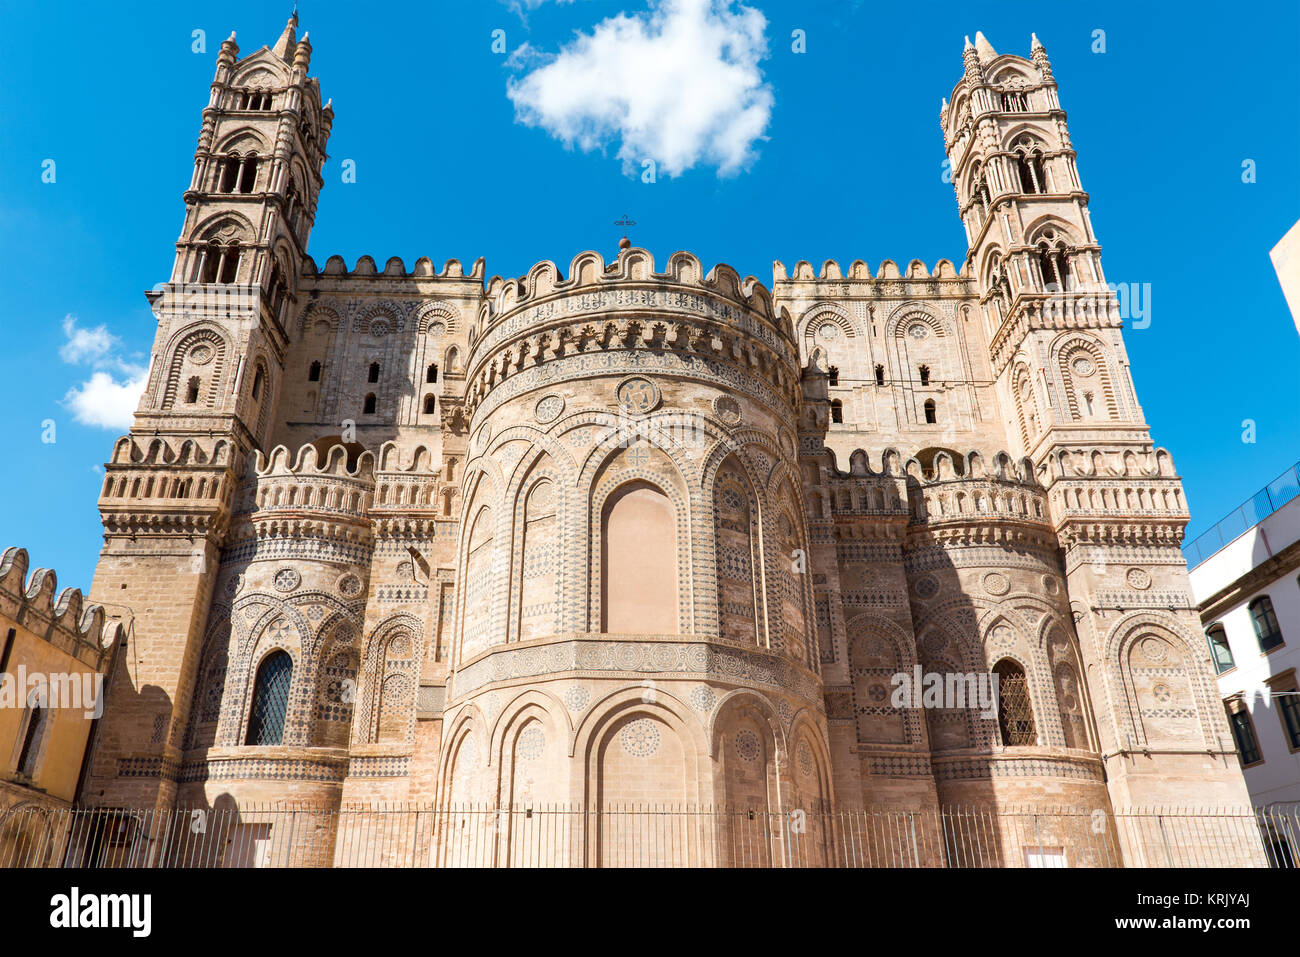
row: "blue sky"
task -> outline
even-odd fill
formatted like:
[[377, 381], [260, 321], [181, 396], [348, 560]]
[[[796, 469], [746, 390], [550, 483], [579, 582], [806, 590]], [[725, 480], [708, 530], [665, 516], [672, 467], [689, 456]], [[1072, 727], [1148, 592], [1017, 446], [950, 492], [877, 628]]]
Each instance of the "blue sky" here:
[[[662, 260], [679, 248], [770, 281], [772, 260], [960, 261], [965, 247], [951, 186], [943, 181], [939, 104], [960, 77], [962, 37], [981, 29], [999, 51], [1027, 55], [1033, 30], [1050, 54], [1110, 281], [1151, 284], [1151, 327], [1125, 332], [1138, 392], [1157, 444], [1170, 448], [1187, 487], [1195, 536], [1300, 458], [1299, 341], [1267, 254], [1300, 214], [1299, 4], [1265, 2], [1233, 15], [1219, 8], [1128, 3], [879, 5], [847, 2], [715, 2], [710, 22], [734, 33], [728, 51], [741, 68], [710, 72], [691, 54], [665, 66], [653, 46], [638, 53], [692, 82], [689, 102], [640, 85], [632, 106], [649, 119], [627, 138], [609, 126], [611, 90], [627, 77], [584, 87], [543, 68], [561, 53], [604, 69], [638, 63], [581, 36], [629, 39], [655, 0], [590, 0], [362, 5], [304, 0], [299, 13], [314, 46], [312, 69], [337, 111], [311, 252], [321, 265], [329, 255], [473, 260], [485, 256], [489, 274], [517, 275], [542, 258], [565, 264], [582, 248], [614, 251], [625, 211], [637, 221], [631, 237]], [[0, 481], [0, 545], [21, 544], [65, 583], [88, 588], [101, 541], [96, 502], [104, 462], [118, 433], [109, 402], [146, 362], [155, 326], [142, 292], [169, 274], [200, 122], [220, 42], [234, 28], [243, 54], [276, 41], [291, 4], [1, 4], [0, 59], [0, 313], [7, 336], [0, 358], [8, 452]], [[639, 155], [663, 149], [655, 183], [643, 182]], [[357, 182], [339, 181], [345, 159], [356, 161]], [[194, 30], [205, 30], [206, 53], [192, 52]], [[1256, 442], [1242, 442], [1244, 419], [1255, 421]], [[1256, 183], [1241, 182], [1246, 159], [1255, 161]], [[792, 51], [794, 30], [805, 31], [806, 53]], [[505, 54], [492, 50], [496, 30], [504, 31]], [[1105, 52], [1094, 52], [1096, 30], [1105, 30]], [[698, 122], [701, 136], [673, 139]], [[55, 182], [41, 181], [52, 158]]]

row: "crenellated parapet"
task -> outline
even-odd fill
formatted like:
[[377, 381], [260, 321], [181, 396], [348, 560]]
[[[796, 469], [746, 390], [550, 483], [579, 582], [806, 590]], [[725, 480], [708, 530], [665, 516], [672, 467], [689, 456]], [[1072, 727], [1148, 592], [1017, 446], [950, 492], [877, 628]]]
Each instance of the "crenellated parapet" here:
[[810, 525], [832, 524], [835, 539], [874, 538], [901, 541], [911, 514], [908, 502], [907, 478], [899, 451], [888, 447], [881, 455], [878, 470], [873, 468], [868, 453], [860, 448], [850, 454], [848, 471], [840, 470], [833, 451], [826, 449], [818, 456], [821, 460], [817, 467], [819, 481], [807, 492], [807, 512]]
[[259, 540], [275, 538], [303, 538], [367, 545], [372, 541], [369, 511], [375, 487], [374, 456], [367, 451], [354, 456], [344, 446], [334, 445], [322, 455], [314, 445], [304, 445], [295, 456], [285, 446], [278, 446], [267, 456], [258, 451], [250, 467], [242, 490], [237, 519], [240, 539], [250, 530]]
[[1053, 517], [1063, 544], [1112, 542], [1135, 545], [1179, 545], [1189, 516], [1183, 489], [1169, 452], [1162, 448], [1143, 450], [1126, 449], [1107, 451], [1099, 448], [1057, 450], [1038, 469], [1048, 485], [1048, 494]]
[[231, 440], [210, 437], [180, 438], [132, 434], [118, 439], [110, 461], [105, 466], [105, 478], [98, 504], [107, 536], [130, 535], [222, 535], [230, 517], [235, 477], [242, 468], [241, 456]]
[[360, 279], [441, 279], [483, 281], [486, 261], [481, 257], [473, 263], [468, 274], [459, 259], [449, 258], [439, 271], [430, 258], [423, 256], [417, 258], [409, 272], [402, 258], [393, 256], [387, 259], [382, 271], [377, 267], [375, 259], [368, 255], [360, 256], [352, 270], [348, 270], [345, 259], [338, 255], [333, 255], [327, 258], [324, 268], [319, 268], [310, 256], [303, 257], [302, 276], [324, 279], [339, 278]]
[[910, 486], [914, 530], [942, 541], [957, 544], [1024, 541], [1047, 545], [1052, 544], [1052, 522], [1045, 491], [1036, 481], [1031, 460], [1023, 459], [1018, 462], [1005, 452], [996, 453], [987, 465], [980, 453], [972, 451], [956, 462], [946, 451], [935, 454], [931, 469], [925, 469], [915, 457], [905, 464]]
[[959, 272], [949, 259], [940, 259], [931, 271], [920, 259], [912, 259], [902, 272], [892, 259], [884, 259], [874, 276], [865, 260], [854, 260], [845, 272], [838, 261], [829, 259], [823, 262], [818, 272], [807, 260], [797, 261], [790, 272], [780, 260], [773, 261], [773, 273], [774, 283], [784, 283], [863, 281], [880, 283], [940, 280], [963, 280], [969, 277]]
[[524, 377], [522, 388], [532, 379], [571, 374], [578, 378], [604, 375], [643, 364], [642, 356], [654, 355], [667, 371], [720, 384], [746, 382], [771, 408], [794, 407], [799, 389], [798, 352], [789, 315], [775, 309], [771, 294], [761, 282], [720, 263], [706, 274], [697, 258], [686, 252], [674, 253], [661, 273], [647, 250], [627, 247], [608, 265], [597, 252], [586, 251], [573, 258], [567, 278], [549, 261], [538, 264], [523, 278], [504, 280], [495, 277], [487, 284], [487, 297], [469, 334], [471, 353], [467, 368], [466, 409], [472, 414], [485, 404], [504, 401], [496, 395], [504, 383]]
[[125, 635], [121, 621], [107, 616], [102, 605], [87, 602], [79, 588], [58, 589], [54, 570], [42, 568], [30, 569], [29, 555], [23, 547], [10, 546], [0, 556], [0, 614], [94, 670], [101, 670], [114, 643]]
[[434, 535], [438, 520], [452, 522], [454, 509], [458, 499], [458, 485], [447, 481], [441, 468], [435, 466], [432, 450], [421, 444], [407, 451], [390, 441], [380, 449], [375, 477], [375, 490], [370, 512], [378, 536], [398, 538], [421, 538]]

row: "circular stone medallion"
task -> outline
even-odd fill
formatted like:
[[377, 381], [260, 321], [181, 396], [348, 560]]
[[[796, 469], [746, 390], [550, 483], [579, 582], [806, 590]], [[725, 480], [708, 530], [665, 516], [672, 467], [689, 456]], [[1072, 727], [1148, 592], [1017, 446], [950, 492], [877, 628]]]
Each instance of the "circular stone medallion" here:
[[622, 746], [630, 755], [638, 757], [646, 757], [655, 753], [658, 749], [660, 741], [660, 735], [657, 725], [652, 719], [642, 718], [635, 720], [624, 726], [619, 736]]
[[297, 588], [301, 581], [301, 576], [297, 571], [291, 568], [286, 567], [277, 571], [273, 579], [274, 585], [280, 592], [289, 592]]
[[642, 415], [653, 411], [661, 401], [660, 389], [646, 377], [634, 376], [622, 381], [617, 388], [616, 395], [619, 408], [630, 415]]
[[733, 396], [727, 395], [716, 396], [713, 402], [713, 409], [718, 418], [727, 424], [733, 426], [738, 424], [741, 420], [741, 408], [739, 403]]
[[540, 398], [535, 406], [534, 413], [536, 421], [543, 425], [554, 421], [562, 414], [564, 407], [564, 401], [559, 395], [551, 394]]
[[760, 756], [761, 747], [758, 737], [752, 730], [745, 728], [737, 733], [735, 739], [735, 748], [738, 755], [742, 760], [752, 763]]
[[1132, 588], [1138, 590], [1147, 590], [1151, 585], [1151, 577], [1144, 569], [1138, 568], [1130, 568], [1126, 574], [1126, 580], [1128, 585]]
[[1010, 589], [1010, 583], [1006, 576], [997, 572], [993, 572], [984, 576], [983, 583], [983, 587], [988, 594], [995, 596], [999, 596], [1007, 594]]

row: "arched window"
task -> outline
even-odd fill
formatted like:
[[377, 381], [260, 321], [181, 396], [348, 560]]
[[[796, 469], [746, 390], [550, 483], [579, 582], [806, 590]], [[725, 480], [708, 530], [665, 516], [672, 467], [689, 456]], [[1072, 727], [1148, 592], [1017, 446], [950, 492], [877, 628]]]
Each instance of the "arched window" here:
[[368, 382], [373, 383], [378, 383], [380, 375], [380, 363], [373, 363], [369, 365], [368, 376]]
[[978, 162], [973, 167], [971, 174], [970, 200], [972, 209], [978, 209], [974, 224], [977, 229], [983, 222], [987, 216], [989, 208], [989, 197], [982, 167]]
[[252, 193], [256, 188], [258, 163], [256, 154], [249, 154], [243, 161], [240, 167], [238, 191], [244, 194]]
[[1067, 252], [1063, 244], [1048, 242], [1056, 235], [1051, 230], [1044, 234], [1045, 239], [1038, 244], [1038, 256], [1043, 285], [1046, 291], [1065, 291], [1072, 288], [1072, 283]]
[[841, 400], [834, 400], [830, 403], [831, 419], [832, 423], [843, 423], [843, 409]]
[[279, 319], [283, 305], [288, 293], [288, 288], [284, 278], [284, 272], [279, 261], [275, 259], [272, 263], [268, 293], [268, 302], [272, 314]]
[[885, 385], [885, 370], [883, 364], [875, 364], [875, 379], [876, 385], [881, 386]]
[[922, 365], [918, 367], [918, 371], [921, 385], [926, 386], [930, 385], [930, 368], [926, 365]]
[[240, 248], [235, 244], [224, 247], [219, 275], [217, 281], [221, 283], [233, 283], [237, 281], [240, 261]]
[[319, 381], [321, 377], [321, 363], [318, 361], [313, 361], [309, 369], [308, 380], [314, 382]]
[[1248, 606], [1261, 652], [1267, 652], [1284, 644], [1283, 637], [1270, 598], [1266, 595], [1254, 599]]
[[187, 383], [186, 402], [192, 404], [197, 402], [199, 397], [201, 382], [200, 378], [196, 376], [190, 378]]
[[995, 665], [992, 672], [998, 679], [998, 718], [1002, 744], [1008, 746], [1036, 745], [1037, 738], [1030, 696], [1024, 669], [1012, 659], [1003, 659]]
[[377, 401], [375, 393], [370, 393], [365, 396], [363, 407], [363, 414], [374, 414], [376, 411]]
[[264, 371], [260, 366], [256, 372], [254, 378], [251, 393], [252, 400], [259, 400], [264, 380]]
[[1042, 156], [1038, 151], [1029, 152], [1023, 150], [1017, 153], [1017, 162], [1018, 174], [1022, 193], [1031, 194], [1039, 194], [1046, 193], [1046, 183], [1043, 173]]
[[1220, 625], [1215, 625], [1206, 632], [1214, 666], [1217, 674], [1222, 674], [1236, 666], [1227, 639], [1225, 629]]
[[29, 701], [28, 723], [25, 732], [17, 766], [17, 772], [30, 780], [35, 778], [42, 745], [47, 731], [49, 719], [49, 710], [43, 706], [45, 702], [44, 693], [38, 689]]
[[240, 248], [237, 244], [223, 245], [211, 240], [206, 246], [200, 248], [196, 269], [197, 281], [203, 283], [232, 283], [237, 281], [240, 261]]
[[839, 372], [838, 367], [833, 366], [828, 369], [829, 386], [839, 386]]
[[223, 158], [218, 164], [217, 193], [232, 193], [236, 191], [242, 165], [241, 156], [237, 152], [233, 152], [228, 156]]
[[437, 364], [431, 364], [427, 367], [426, 374], [426, 383], [437, 383], [438, 369]]
[[292, 676], [292, 660], [286, 652], [277, 650], [266, 657], [259, 667], [256, 676], [246, 738], [246, 745], [273, 746], [282, 743]]
[[637, 481], [623, 486], [610, 495], [601, 512], [601, 631], [613, 634], [678, 634], [678, 594], [676, 518], [674, 506], [662, 490], [648, 483]]
[[928, 424], [937, 424], [937, 410], [935, 401], [931, 399], [924, 402], [924, 408], [925, 422]]
[[435, 412], [435, 398], [433, 394], [427, 394], [424, 398], [423, 411], [426, 414], [431, 414]]
[[446, 368], [448, 372], [454, 373], [459, 371], [459, 357], [458, 350], [453, 346], [448, 351], [446, 355]]

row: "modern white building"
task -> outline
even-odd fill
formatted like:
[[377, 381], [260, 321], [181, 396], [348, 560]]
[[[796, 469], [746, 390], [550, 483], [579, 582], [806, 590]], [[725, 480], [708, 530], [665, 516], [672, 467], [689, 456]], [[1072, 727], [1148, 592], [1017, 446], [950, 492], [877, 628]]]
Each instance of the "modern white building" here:
[[1269, 253], [1298, 332], [1300, 332], [1300, 221], [1296, 222]]
[[1300, 686], [1297, 682], [1300, 651], [1300, 469], [1299, 462], [1206, 533], [1185, 547], [1193, 595], [1201, 618], [1251, 797], [1256, 806], [1296, 803], [1300, 810]]

